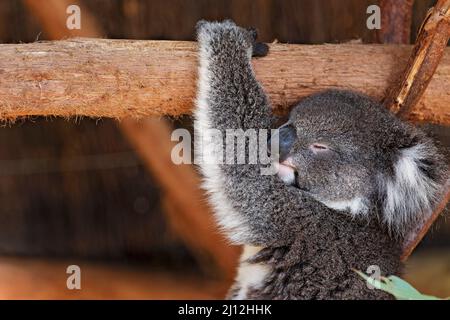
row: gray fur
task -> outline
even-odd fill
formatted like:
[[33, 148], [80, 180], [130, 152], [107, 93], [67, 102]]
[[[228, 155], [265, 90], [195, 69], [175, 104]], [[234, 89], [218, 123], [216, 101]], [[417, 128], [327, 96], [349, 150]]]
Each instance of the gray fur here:
[[[383, 275], [399, 274], [401, 270], [400, 255], [404, 235], [435, 206], [438, 188], [446, 182], [446, 163], [433, 144], [421, 131], [397, 119], [376, 102], [363, 95], [347, 91], [327, 91], [305, 98], [291, 112], [289, 123], [296, 129], [297, 137], [289, 153], [297, 173], [294, 185], [287, 185], [276, 176], [262, 176], [259, 165], [200, 165], [205, 177], [205, 188], [210, 194], [219, 222], [234, 243], [264, 247], [261, 251], [245, 262], [270, 266], [270, 271], [260, 286], [246, 290], [245, 299], [349, 299], [390, 298], [379, 290], [369, 290], [364, 282], [351, 269], [365, 270], [371, 265], [379, 265]], [[271, 107], [265, 94], [255, 78], [250, 61], [255, 43], [255, 33], [237, 26], [231, 20], [220, 23], [199, 22], [198, 37], [200, 57], [199, 82], [195, 129], [200, 137], [207, 128], [225, 129], [267, 129], [272, 127]], [[408, 160], [414, 172], [396, 172], [396, 165], [404, 152], [417, 146], [426, 151]], [[323, 143], [331, 149], [316, 153], [310, 146], [315, 143]], [[230, 292], [230, 297], [241, 297], [238, 282]], [[352, 208], [344, 205], [353, 199], [358, 199]], [[393, 198], [388, 192], [396, 192], [398, 198]]]

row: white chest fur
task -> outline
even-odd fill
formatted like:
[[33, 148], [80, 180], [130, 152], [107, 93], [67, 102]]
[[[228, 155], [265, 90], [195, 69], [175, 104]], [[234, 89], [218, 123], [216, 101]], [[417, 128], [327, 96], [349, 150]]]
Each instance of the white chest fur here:
[[246, 260], [258, 253], [262, 248], [262, 247], [249, 246], [245, 245], [244, 249], [240, 259], [240, 263], [236, 279], [236, 287], [239, 288], [237, 294], [232, 298], [238, 300], [247, 298], [247, 295], [250, 289], [256, 289], [261, 288], [267, 275], [269, 274], [270, 270], [270, 266], [260, 263], [250, 263], [246, 262]]

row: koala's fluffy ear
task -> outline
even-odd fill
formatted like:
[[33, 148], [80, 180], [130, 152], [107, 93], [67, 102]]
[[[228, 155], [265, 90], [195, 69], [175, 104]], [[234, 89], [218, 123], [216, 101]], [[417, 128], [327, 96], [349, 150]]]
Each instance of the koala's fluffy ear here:
[[397, 149], [390, 172], [380, 175], [379, 184], [381, 199], [383, 219], [389, 227], [391, 231], [397, 235], [404, 237], [410, 231], [429, 217], [438, 202], [441, 198], [446, 185], [448, 186], [449, 182], [447, 165], [443, 156], [439, 153], [437, 148], [429, 138], [423, 136], [419, 138], [415, 136], [414, 142], [409, 146]]

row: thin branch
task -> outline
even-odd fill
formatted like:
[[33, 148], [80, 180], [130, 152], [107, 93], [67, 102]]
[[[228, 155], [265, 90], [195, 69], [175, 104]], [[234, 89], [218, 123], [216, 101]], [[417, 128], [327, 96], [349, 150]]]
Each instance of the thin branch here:
[[441, 196], [441, 200], [435, 209], [431, 214], [414, 232], [410, 239], [407, 243], [403, 251], [401, 259], [404, 261], [408, 258], [427, 233], [435, 221], [444, 210], [446, 208], [447, 204], [450, 199], [450, 185], [448, 182], [443, 191]]

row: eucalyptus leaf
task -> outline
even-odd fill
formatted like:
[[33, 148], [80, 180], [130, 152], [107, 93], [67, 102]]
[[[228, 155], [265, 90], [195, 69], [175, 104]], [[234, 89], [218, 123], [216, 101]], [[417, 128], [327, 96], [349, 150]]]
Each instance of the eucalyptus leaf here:
[[353, 270], [360, 276], [367, 281], [367, 283], [371, 285], [375, 288], [384, 291], [393, 295], [396, 299], [401, 300], [449, 300], [450, 298], [442, 299], [429, 295], [422, 294], [410, 284], [402, 279], [396, 276], [380, 277], [380, 279], [376, 279], [367, 275], [362, 272], [358, 270]]

